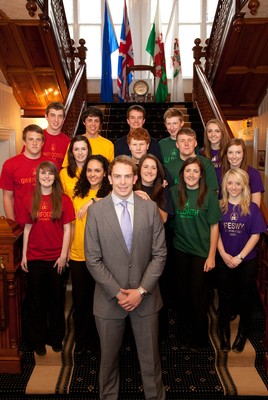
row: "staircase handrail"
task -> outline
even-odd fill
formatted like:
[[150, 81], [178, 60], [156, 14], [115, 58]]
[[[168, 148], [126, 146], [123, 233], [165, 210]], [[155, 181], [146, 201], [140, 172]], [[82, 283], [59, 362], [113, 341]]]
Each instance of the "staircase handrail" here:
[[211, 83], [213, 81], [225, 43], [235, 14], [237, 9], [237, 1], [231, 0], [219, 0], [215, 15], [207, 48], [206, 49], [206, 63], [205, 72], [208, 79]]
[[[227, 130], [229, 137], [234, 137], [234, 136], [224, 115], [213, 92], [211, 87], [205, 74], [202, 68], [199, 64], [194, 64], [193, 94], [193, 101], [199, 112], [202, 121], [204, 126], [205, 126], [210, 119], [218, 119], [223, 122]], [[268, 227], [268, 209], [262, 198], [260, 208], [265, 221]]]
[[228, 35], [231, 30], [231, 25], [234, 25], [236, 30], [239, 31], [245, 14], [242, 10], [248, 2], [248, 9], [252, 15], [256, 15], [260, 4], [259, 2], [255, 2], [251, 0], [219, 0], [216, 11], [207, 48], [206, 49], [206, 63], [205, 72], [210, 83], [213, 82], [219, 63], [226, 41]]
[[82, 113], [86, 105], [87, 101], [87, 87], [86, 68], [86, 64], [81, 64], [76, 72], [74, 79], [69, 88], [67, 94], [65, 102], [66, 117], [63, 126], [62, 131], [70, 137], [75, 136], [77, 130], [80, 122], [81, 113]]
[[66, 79], [69, 85], [72, 80], [74, 76], [75, 72], [74, 52], [73, 43], [70, 36], [69, 30], [64, 7], [63, 0], [28, 0], [26, 7], [29, 12], [29, 15], [33, 17], [37, 10], [37, 4], [42, 12], [39, 16], [41, 23], [42, 28], [46, 31], [52, 28], [55, 40], [56, 41], [62, 64]]
[[219, 104], [214, 94], [207, 78], [201, 66], [197, 64], [194, 64], [193, 87], [193, 101], [195, 105], [199, 111], [200, 116], [204, 126], [206, 125], [209, 120], [213, 119], [217, 119], [223, 122], [227, 130], [230, 137], [234, 136], [221, 109]]
[[[66, 115], [62, 130], [67, 135], [71, 137], [75, 135], [80, 121], [81, 114], [87, 101], [87, 88], [86, 65], [85, 61], [86, 57], [86, 53], [85, 40], [80, 38], [79, 42], [80, 46], [75, 49], [74, 43], [70, 36], [64, 7], [63, 0], [36, 0], [32, 1], [28, 0], [26, 6], [30, 16], [34, 16], [37, 10], [37, 4], [42, 12], [39, 15], [42, 27], [45, 32], [49, 30], [53, 33], [54, 38], [58, 48], [63, 68], [68, 89], [64, 103], [65, 107]], [[75, 71], [75, 57], [80, 59], [78, 68]]]

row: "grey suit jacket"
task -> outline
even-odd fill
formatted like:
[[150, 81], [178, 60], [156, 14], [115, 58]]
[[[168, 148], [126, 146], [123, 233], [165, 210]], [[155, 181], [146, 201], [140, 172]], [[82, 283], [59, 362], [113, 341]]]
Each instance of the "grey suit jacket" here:
[[112, 199], [110, 195], [90, 207], [88, 212], [85, 233], [85, 254], [87, 266], [96, 282], [94, 298], [94, 315], [103, 318], [124, 318], [128, 313], [118, 305], [116, 296], [121, 289], [136, 288], [141, 286], [147, 290], [149, 294], [135, 311], [142, 316], [157, 312], [162, 306], [162, 301], [158, 285], [158, 280], [163, 271], [166, 258], [166, 248], [164, 228], [156, 203], [150, 200], [144, 200], [134, 194], [134, 213], [132, 247], [129, 255], [124, 239]]

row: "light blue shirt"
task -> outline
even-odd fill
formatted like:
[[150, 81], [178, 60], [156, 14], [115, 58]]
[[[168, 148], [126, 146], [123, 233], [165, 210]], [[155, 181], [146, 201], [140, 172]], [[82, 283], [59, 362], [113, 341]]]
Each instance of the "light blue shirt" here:
[[[117, 196], [112, 192], [111, 196], [114, 204], [116, 213], [120, 224], [122, 211], [123, 211], [123, 207], [122, 204], [120, 204], [123, 200]], [[130, 214], [130, 215], [132, 226], [133, 229], [134, 210], [134, 196], [133, 191], [128, 198], [124, 200], [127, 201], [127, 208]]]

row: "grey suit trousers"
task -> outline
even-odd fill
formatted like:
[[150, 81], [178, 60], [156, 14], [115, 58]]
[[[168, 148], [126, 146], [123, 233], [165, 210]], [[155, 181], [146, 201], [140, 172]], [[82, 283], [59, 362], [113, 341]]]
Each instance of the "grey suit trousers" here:
[[[158, 313], [153, 314], [141, 317], [134, 311], [129, 314], [131, 324], [136, 344], [141, 371], [144, 392], [146, 400], [162, 400], [166, 399], [164, 386], [162, 380], [162, 375], [158, 344]], [[119, 352], [122, 342], [125, 329], [125, 319], [103, 319], [95, 316], [97, 329], [99, 334], [101, 347], [101, 356], [99, 380], [99, 396], [100, 400], [117, 400], [119, 389]]]

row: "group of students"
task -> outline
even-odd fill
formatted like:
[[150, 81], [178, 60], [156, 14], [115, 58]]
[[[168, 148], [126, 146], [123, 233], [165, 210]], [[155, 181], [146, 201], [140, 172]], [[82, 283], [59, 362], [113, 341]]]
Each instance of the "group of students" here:
[[[249, 333], [253, 291], [257, 260], [256, 247], [261, 233], [267, 229], [260, 211], [261, 194], [264, 190], [259, 171], [247, 165], [245, 143], [240, 139], [229, 139], [222, 121], [212, 120], [207, 123], [204, 134], [204, 147], [199, 153], [195, 131], [184, 126], [183, 113], [177, 108], [169, 108], [164, 115], [164, 123], [170, 136], [157, 142], [143, 126], [146, 119], [145, 109], [140, 105], [132, 105], [127, 112], [127, 121], [130, 127], [129, 134], [119, 139], [115, 144], [99, 135], [104, 115], [98, 107], [88, 107], [81, 116], [86, 132], [69, 139], [61, 131], [65, 116], [63, 106], [53, 102], [45, 112], [49, 127], [44, 131], [36, 125], [29, 125], [23, 132], [24, 147], [21, 154], [12, 158], [4, 163], [0, 179], [6, 217], [19, 222], [24, 229], [23, 249], [21, 266], [28, 278], [26, 327], [28, 340], [38, 355], [46, 355], [46, 344], [50, 344], [55, 352], [61, 351], [65, 332], [64, 309], [64, 271], [68, 263], [71, 273], [76, 345], [75, 350], [76, 355], [90, 352], [101, 342], [102, 357], [112, 357], [114, 364], [117, 357], [116, 350], [107, 352], [107, 332], [98, 317], [98, 306], [93, 298], [96, 281], [98, 295], [111, 303], [116, 298], [120, 307], [130, 315], [150, 302], [158, 279], [165, 306], [168, 285], [174, 289], [174, 307], [178, 313], [181, 326], [179, 338], [181, 349], [196, 351], [208, 342], [209, 275], [214, 268], [216, 272], [215, 286], [219, 296], [219, 338], [222, 351], [230, 351], [230, 319], [234, 311], [240, 315], [238, 333], [231, 350], [242, 352]], [[94, 203], [100, 203], [108, 205], [96, 207], [96, 213], [109, 211], [108, 204], [102, 198], [113, 198], [117, 215], [121, 215], [121, 209], [117, 210], [118, 198], [125, 198], [124, 191], [132, 198], [132, 188], [137, 197], [155, 203], [165, 229], [168, 254], [166, 258], [162, 242], [157, 256], [155, 241], [162, 240], [163, 233], [155, 216], [147, 228], [142, 225], [140, 235], [148, 229], [146, 240], [151, 240], [145, 259], [161, 258], [154, 272], [154, 288], [146, 279], [152, 259], [142, 279], [136, 281], [135, 295], [128, 289], [120, 289], [120, 294], [115, 297], [98, 287], [102, 278], [110, 291], [114, 278], [102, 263], [106, 255], [102, 238], [96, 238], [97, 228], [105, 232], [105, 223], [94, 221]], [[157, 374], [157, 399], [165, 399], [159, 376], [161, 372], [158, 366], [152, 369]], [[154, 334], [152, 356], [159, 361]], [[153, 312], [160, 311], [159, 297], [155, 295], [158, 300], [154, 305]], [[144, 210], [144, 223], [153, 210]], [[134, 233], [136, 205], [131, 217]], [[141, 348], [140, 332], [138, 328], [135, 337]], [[162, 268], [163, 258], [167, 260], [164, 273]], [[136, 269], [130, 264], [127, 271]], [[115, 267], [115, 275], [121, 272]], [[155, 327], [155, 319], [149, 321]], [[142, 354], [138, 354], [142, 365]], [[141, 285], [141, 280], [149, 287]]]
[[170, 123], [171, 136], [160, 142], [164, 162], [176, 185], [171, 188], [174, 210], [174, 217], [170, 224], [173, 230], [173, 270], [175, 274], [179, 313], [182, 327], [181, 342], [182, 348], [195, 350], [207, 343], [208, 335], [207, 311], [208, 307], [208, 288], [212, 281], [206, 273], [214, 269], [212, 285], [218, 289], [219, 301], [219, 319], [218, 330], [221, 350], [227, 352], [231, 349], [230, 339], [230, 320], [234, 312], [240, 316], [238, 331], [231, 350], [238, 352], [243, 351], [250, 330], [254, 288], [257, 265], [257, 244], [261, 233], [265, 232], [267, 228], [260, 211], [261, 195], [264, 190], [260, 174], [257, 170], [247, 164], [246, 147], [243, 139], [230, 139], [223, 124], [217, 120], [212, 120], [207, 123], [204, 135], [204, 148], [199, 152], [203, 155], [196, 154], [197, 142], [195, 133], [192, 129], [183, 127], [183, 120], [178, 109], [170, 109], [165, 112], [166, 126]]

